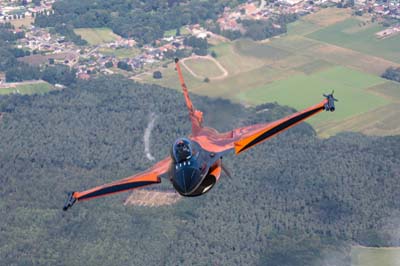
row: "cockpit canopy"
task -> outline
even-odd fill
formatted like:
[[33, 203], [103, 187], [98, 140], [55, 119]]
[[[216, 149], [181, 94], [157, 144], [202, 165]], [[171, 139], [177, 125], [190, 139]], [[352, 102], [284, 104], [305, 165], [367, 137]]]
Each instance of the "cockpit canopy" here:
[[172, 152], [175, 162], [179, 163], [180, 162], [188, 160], [192, 157], [192, 146], [190, 140], [185, 138], [180, 138], [175, 141], [175, 142], [172, 149]]

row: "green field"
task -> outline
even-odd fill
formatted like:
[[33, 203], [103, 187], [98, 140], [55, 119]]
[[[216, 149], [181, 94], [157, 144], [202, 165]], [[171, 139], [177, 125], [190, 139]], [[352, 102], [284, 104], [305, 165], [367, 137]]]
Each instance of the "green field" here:
[[250, 104], [259, 104], [270, 101], [276, 101], [281, 104], [290, 106], [300, 110], [318, 102], [322, 99], [322, 94], [335, 90], [335, 96], [342, 101], [337, 103], [338, 107], [337, 112], [327, 115], [317, 116], [309, 121], [317, 127], [331, 121], [337, 121], [375, 109], [388, 103], [389, 101], [382, 97], [369, 93], [364, 89], [386, 82], [385, 80], [371, 75], [366, 74], [344, 67], [331, 67], [333, 68], [310, 75], [299, 74], [285, 79], [276, 81], [240, 94], [238, 96], [240, 100]]
[[[164, 33], [164, 37], [176, 36], [176, 29], [172, 29], [172, 30], [165, 31]], [[188, 35], [190, 33], [188, 29], [185, 27], [181, 27], [180, 30], [180, 34], [183, 35]]]
[[131, 48], [119, 48], [115, 49], [109, 48], [102, 48], [98, 50], [102, 53], [102, 54], [112, 56], [110, 55], [116, 56], [116, 57], [121, 59], [126, 58], [132, 58], [140, 54], [140, 49], [133, 47]]
[[290, 52], [283, 50], [279, 48], [255, 42], [251, 40], [245, 39], [243, 40], [239, 40], [234, 43], [234, 46], [237, 52], [245, 56], [249, 56], [259, 58], [265, 58], [269, 59], [276, 60], [282, 59], [290, 55]]
[[74, 32], [78, 35], [79, 35], [91, 45], [96, 45], [109, 42], [115, 41], [119, 36], [112, 32], [112, 30], [108, 28], [77, 28], [79, 29], [74, 29]]
[[393, 82], [387, 82], [383, 84], [371, 88], [372, 91], [380, 95], [388, 98], [393, 101], [400, 102], [400, 83], [398, 82]]
[[265, 65], [266, 58], [261, 59], [254, 56], [247, 56], [238, 51], [237, 48], [236, 42], [230, 42], [228, 43], [222, 43], [218, 45], [211, 48], [210, 51], [214, 51], [217, 55], [217, 59], [225, 69], [229, 72], [230, 76], [251, 70], [252, 69], [260, 67]]
[[[383, 39], [378, 39], [375, 37], [375, 33], [384, 29], [382, 26], [376, 23], [366, 27], [360, 26], [360, 22], [358, 19], [352, 18], [327, 27], [307, 35], [307, 37], [320, 41], [347, 48], [364, 53], [380, 57], [400, 64], [400, 35], [398, 35]], [[356, 28], [360, 28], [360, 30], [355, 30]]]
[[34, 22], [34, 18], [30, 17], [26, 17], [24, 18], [11, 20], [10, 23], [16, 28], [24, 27], [28, 27]]
[[321, 28], [321, 27], [316, 25], [313, 23], [309, 21], [305, 21], [300, 19], [288, 25], [287, 34], [290, 35], [305, 35], [315, 31]]
[[352, 266], [400, 266], [400, 248], [379, 248], [357, 247], [352, 247], [351, 252]]
[[50, 91], [54, 88], [53, 87], [52, 85], [46, 82], [43, 82], [39, 83], [19, 85], [12, 87], [0, 88], [0, 94], [4, 95], [5, 94], [10, 94], [14, 93], [23, 94], [42, 94]]
[[185, 60], [185, 65], [194, 72], [198, 76], [211, 78], [221, 76], [223, 73], [221, 69], [212, 61], [207, 59], [201, 58], [195, 58], [197, 59], [193, 59]]

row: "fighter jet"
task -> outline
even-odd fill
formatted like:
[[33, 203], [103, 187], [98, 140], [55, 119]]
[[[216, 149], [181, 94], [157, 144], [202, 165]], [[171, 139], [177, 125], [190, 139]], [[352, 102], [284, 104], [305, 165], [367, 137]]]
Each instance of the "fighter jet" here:
[[95, 187], [87, 190], [68, 193], [68, 198], [62, 210], [68, 210], [74, 203], [92, 199], [160, 183], [164, 180], [169, 180], [176, 192], [185, 197], [193, 197], [203, 195], [212, 189], [220, 178], [222, 171], [230, 175], [222, 164], [222, 157], [231, 152], [239, 154], [298, 124], [304, 120], [323, 111], [335, 111], [333, 92], [329, 94], [320, 102], [304, 110], [300, 111], [271, 123], [263, 123], [234, 129], [228, 132], [220, 133], [215, 129], [203, 126], [203, 113], [193, 107], [182, 73], [178, 59], [175, 59], [175, 64], [191, 122], [191, 134], [186, 137], [179, 138], [173, 142], [170, 154], [165, 158], [146, 171], [134, 175], [111, 183]]

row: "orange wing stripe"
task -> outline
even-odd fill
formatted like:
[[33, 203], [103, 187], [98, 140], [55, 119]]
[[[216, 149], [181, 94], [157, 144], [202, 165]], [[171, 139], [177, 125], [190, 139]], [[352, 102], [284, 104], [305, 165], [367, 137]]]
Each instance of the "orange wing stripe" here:
[[72, 197], [77, 200], [86, 200], [108, 195], [125, 191], [154, 184], [162, 182], [159, 176], [167, 172], [171, 161], [171, 157], [168, 157], [163, 160], [159, 162], [147, 171], [113, 182], [103, 185], [92, 188], [81, 192], [74, 192]]
[[282, 132], [296, 125], [306, 119], [324, 110], [324, 106], [328, 100], [325, 100], [316, 105], [282, 119], [266, 125], [266, 127], [260, 130], [249, 136], [243, 138], [239, 140], [234, 143], [235, 149], [235, 153], [238, 154]]
[[118, 181], [96, 187], [85, 191], [79, 192], [75, 192], [73, 195], [74, 198], [78, 200], [84, 200], [116, 193], [137, 188], [156, 183], [160, 183], [161, 181], [157, 174], [152, 173], [146, 174], [141, 176], [131, 177]]

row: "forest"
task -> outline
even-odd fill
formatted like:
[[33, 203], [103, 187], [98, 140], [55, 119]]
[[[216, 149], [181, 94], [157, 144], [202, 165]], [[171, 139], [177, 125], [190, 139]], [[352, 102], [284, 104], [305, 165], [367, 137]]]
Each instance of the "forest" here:
[[[151, 135], [151, 153], [158, 160], [168, 155], [170, 146], [177, 137], [188, 135], [191, 130], [182, 92], [151, 85], [140, 84], [117, 76], [106, 76], [87, 81], [79, 80], [61, 91], [54, 91], [44, 95], [16, 95], [0, 96], [0, 110], [3, 114], [0, 124], [0, 243], [0, 265], [254, 265], [280, 266], [299, 265], [350, 265], [350, 245], [357, 244], [373, 246], [400, 245], [399, 227], [400, 215], [400, 136], [382, 137], [371, 137], [353, 133], [342, 133], [328, 139], [318, 139], [312, 127], [305, 122], [238, 156], [233, 154], [224, 158], [224, 163], [233, 174], [232, 178], [223, 175], [217, 185], [206, 195], [194, 198], [183, 198], [175, 205], [156, 207], [126, 206], [122, 204], [130, 193], [125, 193], [78, 203], [68, 212], [61, 211], [68, 191], [81, 190], [125, 177], [146, 169], [155, 162], [148, 160], [144, 153], [143, 134], [152, 114], [156, 116], [155, 126]], [[224, 100], [191, 95], [195, 106], [204, 111], [205, 123], [223, 132], [235, 127], [275, 120], [296, 110], [270, 103], [250, 109]], [[164, 179], [159, 188], [172, 189], [170, 182]], [[340, 112], [340, 101], [336, 109]]]
[[256, 41], [262, 40], [276, 36], [287, 32], [287, 24], [294, 21], [298, 19], [298, 14], [280, 14], [266, 20], [244, 20], [238, 19], [237, 22], [240, 23], [244, 30], [244, 32], [237, 30], [221, 30], [219, 26], [216, 22], [208, 22], [206, 25], [209, 30], [217, 34], [221, 34], [222, 36], [226, 37], [231, 40], [238, 39], [242, 37], [246, 37]]

